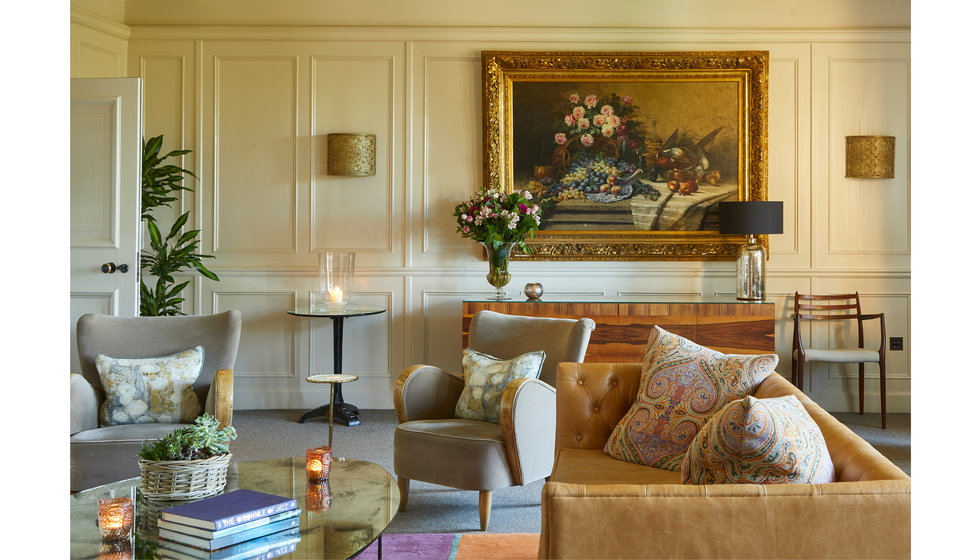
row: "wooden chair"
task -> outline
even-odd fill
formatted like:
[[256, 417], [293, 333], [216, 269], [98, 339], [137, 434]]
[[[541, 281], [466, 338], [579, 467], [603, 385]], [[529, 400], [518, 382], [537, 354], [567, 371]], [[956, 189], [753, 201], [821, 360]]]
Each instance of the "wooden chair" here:
[[[886, 428], [886, 396], [885, 392], [886, 374], [885, 362], [886, 340], [884, 314], [862, 314], [858, 293], [822, 295], [806, 295], [795, 292], [792, 380], [797, 387], [802, 388], [805, 362], [810, 361], [841, 363], [859, 363], [859, 391], [860, 413], [864, 414], [864, 364], [873, 362], [879, 365], [882, 429]], [[858, 335], [857, 347], [833, 348], [827, 349], [804, 347], [802, 340], [801, 323], [805, 320], [826, 321], [830, 320], [843, 321], [856, 320]], [[865, 348], [863, 322], [872, 319], [879, 319], [881, 334], [881, 341], [877, 350]]]

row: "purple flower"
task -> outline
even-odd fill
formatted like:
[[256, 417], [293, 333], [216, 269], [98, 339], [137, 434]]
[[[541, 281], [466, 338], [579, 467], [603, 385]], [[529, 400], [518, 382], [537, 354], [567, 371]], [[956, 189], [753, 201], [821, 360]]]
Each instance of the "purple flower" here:
[[523, 214], [527, 214], [529, 209], [527, 205], [522, 203], [518, 205], [519, 212]]

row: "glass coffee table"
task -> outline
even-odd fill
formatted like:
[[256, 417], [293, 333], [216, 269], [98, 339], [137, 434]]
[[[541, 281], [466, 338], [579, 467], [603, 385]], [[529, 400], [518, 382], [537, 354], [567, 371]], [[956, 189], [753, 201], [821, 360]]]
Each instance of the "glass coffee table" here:
[[[400, 496], [395, 480], [385, 469], [371, 462], [335, 457], [331, 468], [329, 481], [317, 486], [307, 482], [304, 457], [240, 462], [230, 464], [225, 492], [245, 488], [296, 499], [300, 510], [300, 539], [294, 552], [277, 557], [284, 559], [346, 559], [355, 556], [379, 537], [397, 513]], [[137, 477], [83, 491], [71, 496], [71, 559], [118, 558], [160, 558], [153, 552], [157, 541], [156, 522], [158, 512], [172, 504], [160, 505], [144, 501], [136, 494], [141, 480]], [[131, 539], [111, 549], [102, 545], [97, 524], [98, 500], [111, 497], [132, 497], [137, 512]]]

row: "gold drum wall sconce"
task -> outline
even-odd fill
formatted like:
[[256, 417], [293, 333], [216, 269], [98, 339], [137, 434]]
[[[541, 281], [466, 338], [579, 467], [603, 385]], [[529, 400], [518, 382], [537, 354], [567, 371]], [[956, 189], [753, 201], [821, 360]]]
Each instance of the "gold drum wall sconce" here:
[[895, 162], [895, 136], [846, 136], [846, 168], [845, 177], [854, 178], [894, 178]]
[[327, 175], [364, 176], [375, 176], [376, 148], [376, 136], [372, 134], [332, 133], [327, 135]]

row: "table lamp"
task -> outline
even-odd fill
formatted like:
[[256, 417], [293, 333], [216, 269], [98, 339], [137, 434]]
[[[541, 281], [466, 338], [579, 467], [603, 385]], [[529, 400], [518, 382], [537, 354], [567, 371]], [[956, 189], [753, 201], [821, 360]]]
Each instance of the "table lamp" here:
[[766, 296], [765, 285], [765, 265], [767, 258], [765, 247], [757, 241], [756, 235], [767, 234], [781, 234], [783, 225], [783, 201], [739, 201], [739, 202], [719, 202], [719, 234], [729, 234], [748, 235], [747, 243], [739, 248], [737, 262], [736, 297], [740, 300], [764, 300]]

